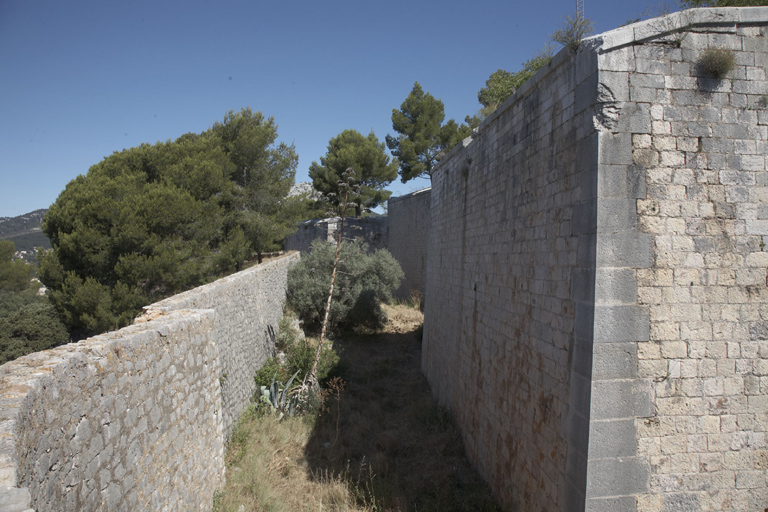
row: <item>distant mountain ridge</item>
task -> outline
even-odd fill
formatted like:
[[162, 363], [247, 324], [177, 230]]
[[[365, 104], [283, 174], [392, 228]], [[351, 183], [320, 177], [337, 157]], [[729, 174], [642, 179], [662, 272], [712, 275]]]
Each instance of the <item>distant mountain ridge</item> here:
[[41, 246], [47, 248], [51, 248], [50, 242], [43, 232], [41, 227], [42, 221], [47, 209], [41, 209], [15, 217], [0, 217], [0, 239], [6, 239], [14, 242], [17, 251], [30, 250]]

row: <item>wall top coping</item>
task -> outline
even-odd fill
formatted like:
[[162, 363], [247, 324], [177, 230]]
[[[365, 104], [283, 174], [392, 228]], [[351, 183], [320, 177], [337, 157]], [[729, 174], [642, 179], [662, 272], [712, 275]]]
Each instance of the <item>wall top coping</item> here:
[[585, 39], [585, 42], [594, 41], [599, 43], [597, 49], [602, 53], [629, 44], [655, 38], [679, 31], [689, 26], [700, 26], [726, 24], [768, 24], [768, 7], [729, 7], [727, 8], [694, 8], [639, 22], [619, 28]]
[[[282, 260], [287, 258], [292, 259], [300, 259], [299, 252], [294, 251], [267, 262], [247, 268], [241, 271], [218, 279], [210, 283], [185, 291], [144, 307], [145, 314], [158, 311], [167, 311], [179, 309], [174, 305], [185, 303], [195, 296], [202, 296], [210, 291], [221, 287], [235, 281], [239, 280], [248, 275], [257, 273], [266, 272], [277, 266], [282, 264]], [[136, 321], [140, 321], [142, 317], [140, 316]]]
[[[768, 24], [768, 7], [725, 7], [721, 8], [694, 8], [635, 23], [586, 38], [575, 55], [584, 55], [590, 53], [602, 54], [621, 47], [655, 38], [679, 31], [681, 27], [689, 27], [740, 24]], [[474, 130], [470, 136], [464, 139], [443, 157], [434, 169], [433, 173], [440, 171], [445, 163], [451, 160], [466, 147], [483, 134], [485, 128], [524, 96], [555, 69], [574, 56], [574, 52], [565, 46], [551, 59], [550, 63], [540, 69], [508, 98]]]
[[403, 200], [408, 199], [417, 195], [423, 194], [431, 191], [431, 187], [426, 187], [426, 188], [418, 190], [402, 195], [394, 197], [390, 197], [387, 202], [395, 202]]

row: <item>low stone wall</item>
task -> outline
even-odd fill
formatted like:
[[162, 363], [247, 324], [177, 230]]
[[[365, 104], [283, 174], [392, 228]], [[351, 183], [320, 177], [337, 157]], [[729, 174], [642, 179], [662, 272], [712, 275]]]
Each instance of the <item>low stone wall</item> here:
[[274, 349], [273, 343], [284, 300], [287, 270], [299, 257], [294, 253], [147, 307], [148, 314], [132, 326], [47, 351], [31, 354], [0, 366], [0, 512], [33, 511], [126, 510], [209, 510], [215, 490], [224, 484], [224, 436], [252, 394], [254, 371]]
[[388, 203], [388, 241], [387, 248], [400, 264], [404, 272], [404, 279], [401, 285], [395, 293], [396, 298], [407, 299], [412, 291], [416, 291], [423, 297], [425, 292], [426, 284], [427, 250], [430, 226], [430, 207], [431, 189], [428, 188], [390, 199]]
[[224, 483], [224, 443], [217, 347], [212, 337], [214, 317], [213, 311], [177, 312], [147, 323], [21, 358], [0, 367], [3, 407], [1, 462], [3, 487], [21, 486], [29, 490], [15, 493], [30, 499], [20, 511], [33, 507], [38, 511], [117, 510], [204, 510], [210, 506], [215, 489]]
[[213, 309], [215, 313], [215, 327], [212, 335], [219, 347], [223, 409], [224, 432], [229, 433], [240, 414], [249, 403], [255, 388], [254, 374], [268, 358], [274, 355], [274, 341], [284, 306], [288, 268], [300, 258], [299, 253], [293, 253], [221, 279], [207, 285], [176, 295], [145, 308], [148, 314], [188, 309]]

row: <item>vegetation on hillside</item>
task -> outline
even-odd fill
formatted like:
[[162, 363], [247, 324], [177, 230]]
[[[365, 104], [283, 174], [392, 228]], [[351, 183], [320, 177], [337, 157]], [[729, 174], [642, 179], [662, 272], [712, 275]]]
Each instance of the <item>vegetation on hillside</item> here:
[[13, 256], [15, 249], [12, 242], [3, 240], [0, 243], [0, 364], [29, 353], [50, 348], [67, 342], [69, 338], [67, 331], [47, 297], [38, 295], [39, 284], [31, 280], [34, 269], [32, 265], [19, 260], [14, 261]]
[[28, 261], [34, 261], [35, 257], [36, 249], [40, 247], [47, 249], [51, 248], [50, 242], [43, 232], [41, 226], [44, 215], [48, 209], [40, 209], [32, 212], [14, 217], [10, 217], [0, 218], [0, 240], [9, 240], [13, 242], [17, 251], [25, 251], [29, 254], [24, 258]]
[[78, 337], [111, 330], [128, 324], [144, 305], [201, 284], [238, 269], [251, 254], [281, 249], [283, 238], [304, 215], [302, 198], [286, 198], [294, 179], [297, 157], [292, 145], [277, 144], [277, 126], [274, 120], [247, 108], [227, 116], [200, 134], [188, 133], [173, 141], [148, 144], [117, 152], [90, 168], [89, 173], [70, 182], [46, 214], [43, 229], [52, 242], [53, 251], [41, 259], [40, 277], [49, 289], [50, 297], [70, 330]]
[[0, 239], [5, 239], [16, 236], [33, 232], [41, 232], [41, 224], [44, 216], [47, 211], [46, 209], [39, 209], [26, 214], [13, 217], [4, 217], [0, 218]]

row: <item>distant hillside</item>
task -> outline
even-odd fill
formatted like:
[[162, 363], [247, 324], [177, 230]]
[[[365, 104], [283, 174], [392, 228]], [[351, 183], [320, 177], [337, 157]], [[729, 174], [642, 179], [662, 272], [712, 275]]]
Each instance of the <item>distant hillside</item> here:
[[14, 242], [17, 251], [27, 250], [28, 251], [41, 246], [45, 248], [51, 248], [50, 240], [42, 233], [41, 222], [48, 209], [40, 209], [29, 213], [15, 217], [0, 217], [0, 239], [6, 239]]

